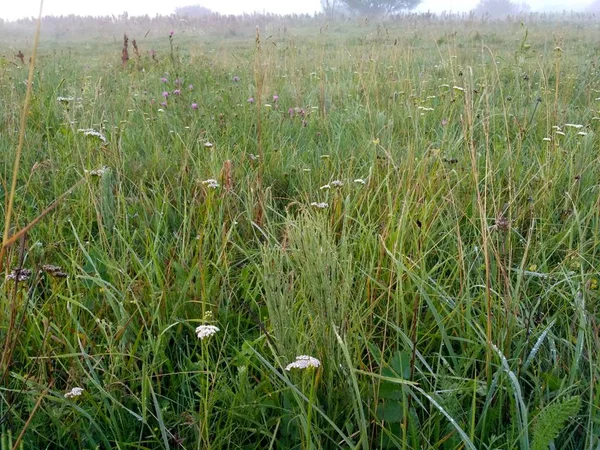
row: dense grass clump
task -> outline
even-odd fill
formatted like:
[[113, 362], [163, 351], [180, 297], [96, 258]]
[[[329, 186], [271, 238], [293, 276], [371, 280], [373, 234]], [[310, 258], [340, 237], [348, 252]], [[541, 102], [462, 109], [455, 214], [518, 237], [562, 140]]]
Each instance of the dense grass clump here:
[[[151, 21], [152, 34], [140, 18], [106, 23], [63, 18], [65, 26], [43, 30], [33, 83], [9, 237], [43, 214], [43, 218], [6, 249], [0, 286], [0, 338], [3, 342], [0, 372], [0, 448], [293, 448], [596, 449], [600, 445], [599, 342], [600, 215], [598, 142], [600, 99], [596, 22], [574, 17], [531, 16], [523, 23], [474, 21], [468, 17], [405, 16], [376, 23], [355, 19], [328, 24], [320, 20], [263, 18], [257, 35], [246, 19], [215, 17], [212, 22]], [[24, 32], [0, 41], [5, 56], [0, 59], [0, 207], [5, 218], [27, 86], [27, 64], [9, 55], [26, 50]], [[113, 30], [138, 40], [126, 57]], [[87, 28], [105, 43], [90, 43], [77, 30]]]

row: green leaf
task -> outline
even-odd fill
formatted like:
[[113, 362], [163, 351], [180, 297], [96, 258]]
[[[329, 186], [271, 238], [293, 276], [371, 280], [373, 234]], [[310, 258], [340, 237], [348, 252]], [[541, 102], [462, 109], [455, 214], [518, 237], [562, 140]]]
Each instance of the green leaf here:
[[547, 450], [550, 444], [560, 433], [564, 428], [568, 419], [577, 414], [580, 408], [581, 400], [579, 396], [575, 396], [565, 399], [564, 401], [553, 403], [545, 407], [538, 415], [535, 422], [533, 437], [532, 450]]

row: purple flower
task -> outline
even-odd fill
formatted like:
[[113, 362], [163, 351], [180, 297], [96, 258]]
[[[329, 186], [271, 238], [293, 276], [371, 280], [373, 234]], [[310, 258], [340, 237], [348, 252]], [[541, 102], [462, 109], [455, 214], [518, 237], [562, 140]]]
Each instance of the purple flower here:
[[170, 31], [169, 36], [169, 37], [173, 37], [174, 33], [174, 31]]
[[288, 113], [291, 119], [292, 118], [293, 118], [295, 113], [294, 108], [290, 108], [288, 109]]
[[162, 93], [162, 95], [165, 99], [169, 97], [169, 92], [165, 91]]
[[168, 82], [168, 79], [166, 77], [162, 77], [161, 80], [161, 82], [166, 83]]
[[167, 107], [167, 101], [162, 101], [160, 105], [164, 107]]
[[279, 100], [279, 97], [276, 93], [273, 97], [273, 101], [276, 102]]
[[446, 126], [448, 123], [449, 122], [448, 119], [443, 119], [441, 122], [442, 127], [443, 126]]
[[188, 91], [189, 89], [190, 91], [194, 89], [192, 88], [194, 88], [192, 84], [191, 83], [188, 87]]
[[254, 99], [255, 98], [251, 97], [247, 100], [249, 104], [250, 102], [251, 104], [254, 103]]
[[192, 102], [191, 107], [193, 110], [197, 110], [198, 109], [198, 105], [197, 103], [193, 103]]
[[180, 95], [181, 93], [180, 89], [175, 89], [173, 92], [174, 95]]
[[240, 77], [238, 76], [234, 76], [233, 79], [234, 82], [238, 82], [240, 81]]
[[152, 50], [149, 50], [149, 54], [153, 59], [156, 55], [156, 51], [154, 49], [150, 49]]

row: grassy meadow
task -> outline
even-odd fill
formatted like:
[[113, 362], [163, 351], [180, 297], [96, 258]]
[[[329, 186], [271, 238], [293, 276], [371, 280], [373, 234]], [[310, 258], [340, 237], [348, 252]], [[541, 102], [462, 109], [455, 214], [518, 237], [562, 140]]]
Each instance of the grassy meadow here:
[[[410, 15], [384, 20], [347, 19], [328, 23], [324, 18], [255, 16], [202, 19], [63, 18], [44, 21], [32, 84], [27, 82], [36, 23], [0, 23], [0, 214], [5, 223], [12, 197], [14, 205], [4, 238], [0, 284], [0, 449], [13, 449], [600, 449], [600, 273], [600, 64], [599, 21], [594, 18], [539, 15], [493, 22], [461, 16]], [[128, 34], [128, 59], [123, 63], [123, 32]], [[25, 130], [22, 152], [18, 154], [20, 130]], [[11, 193], [14, 166], [18, 162], [15, 190]], [[20, 118], [27, 104], [26, 128]]]

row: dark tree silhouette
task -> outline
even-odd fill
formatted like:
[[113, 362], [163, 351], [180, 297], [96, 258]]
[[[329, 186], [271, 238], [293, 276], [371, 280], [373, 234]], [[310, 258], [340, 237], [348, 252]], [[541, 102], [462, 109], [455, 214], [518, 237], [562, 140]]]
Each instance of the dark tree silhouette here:
[[201, 5], [197, 4], [193, 5], [178, 7], [174, 10], [176, 14], [182, 16], [197, 17], [201, 17], [211, 15], [215, 12]]
[[421, 3], [421, 0], [339, 0], [338, 3], [352, 13], [356, 14], [369, 16], [388, 15], [400, 12], [404, 10], [409, 10], [413, 9]]
[[480, 0], [480, 1], [473, 11], [475, 14], [480, 16], [487, 15], [491, 17], [500, 17], [504, 16], [530, 12], [530, 7], [525, 3], [519, 3], [508, 0]]

